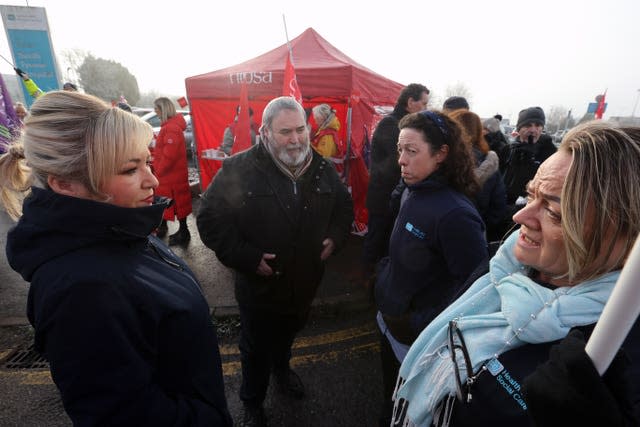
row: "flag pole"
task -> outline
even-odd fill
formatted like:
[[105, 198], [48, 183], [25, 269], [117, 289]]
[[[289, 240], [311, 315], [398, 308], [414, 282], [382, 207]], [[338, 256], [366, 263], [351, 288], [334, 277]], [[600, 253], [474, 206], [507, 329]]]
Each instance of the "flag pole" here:
[[292, 66], [296, 67], [295, 66], [293, 59], [293, 55], [291, 45], [289, 40], [287, 27], [286, 22], [285, 15], [283, 14], [282, 16], [287, 44], [289, 55]]
[[0, 59], [1, 58], [5, 61], [10, 65], [15, 68], [15, 65], [7, 59], [2, 55], [0, 55]]

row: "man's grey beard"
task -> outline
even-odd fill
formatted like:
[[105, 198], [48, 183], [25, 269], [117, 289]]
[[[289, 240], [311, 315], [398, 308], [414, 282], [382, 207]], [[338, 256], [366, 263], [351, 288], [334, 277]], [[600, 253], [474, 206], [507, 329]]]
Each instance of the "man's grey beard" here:
[[279, 146], [273, 139], [269, 138], [268, 139], [267, 145], [272, 154], [276, 157], [285, 165], [290, 168], [296, 168], [302, 164], [307, 157], [311, 149], [309, 141], [308, 139], [305, 143], [298, 143], [295, 147], [303, 146], [302, 150], [293, 158], [287, 148], [294, 148], [291, 143], [283, 147]]

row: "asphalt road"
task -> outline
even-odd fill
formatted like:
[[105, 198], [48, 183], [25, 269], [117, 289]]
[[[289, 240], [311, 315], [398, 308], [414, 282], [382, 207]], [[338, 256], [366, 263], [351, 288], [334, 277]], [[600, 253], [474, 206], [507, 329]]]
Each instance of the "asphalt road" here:
[[[315, 309], [306, 327], [295, 341], [291, 364], [305, 383], [307, 394], [304, 400], [295, 400], [278, 394], [270, 387], [265, 404], [265, 411], [271, 426], [295, 427], [306, 426], [377, 426], [377, 416], [382, 400], [378, 337], [374, 325], [374, 310], [370, 307], [354, 310]], [[48, 369], [8, 369], [4, 363], [0, 368], [0, 426], [71, 426], [70, 421], [64, 412], [56, 389], [51, 379]], [[237, 317], [219, 318], [220, 350], [222, 355], [226, 394], [229, 407], [235, 421], [241, 420], [241, 404], [238, 397], [241, 377], [238, 347]], [[5, 359], [8, 353], [31, 343], [31, 329], [27, 326], [0, 326], [0, 360]]]

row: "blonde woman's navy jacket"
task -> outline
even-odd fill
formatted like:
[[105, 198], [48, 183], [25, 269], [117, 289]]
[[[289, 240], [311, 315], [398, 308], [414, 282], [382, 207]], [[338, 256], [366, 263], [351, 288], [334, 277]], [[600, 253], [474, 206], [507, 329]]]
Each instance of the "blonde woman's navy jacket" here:
[[375, 299], [378, 308], [383, 314], [394, 317], [409, 317], [411, 328], [415, 336], [441, 311], [446, 307], [470, 274], [488, 254], [484, 223], [472, 202], [462, 194], [452, 189], [441, 175], [437, 173], [416, 184], [398, 187], [392, 197], [398, 206], [400, 196], [404, 199], [400, 205], [390, 240], [389, 256], [381, 260], [378, 266], [378, 275], [375, 287]]
[[231, 420], [226, 404], [216, 332], [209, 315], [209, 308], [196, 279], [186, 264], [172, 253], [160, 240], [148, 234], [160, 223], [166, 203], [132, 209], [57, 194], [51, 191], [35, 188], [25, 201], [23, 217], [8, 234], [7, 257], [12, 267], [31, 283], [28, 298], [28, 317], [35, 330], [35, 348], [48, 359], [53, 380], [60, 391], [65, 409], [75, 426], [111, 425], [126, 426], [231, 426]]

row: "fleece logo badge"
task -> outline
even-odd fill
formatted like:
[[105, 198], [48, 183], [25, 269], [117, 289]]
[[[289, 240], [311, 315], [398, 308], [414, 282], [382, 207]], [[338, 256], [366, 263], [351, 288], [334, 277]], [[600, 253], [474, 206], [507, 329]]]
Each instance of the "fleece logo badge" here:
[[503, 388], [522, 409], [526, 411], [527, 406], [521, 394], [521, 385], [517, 379], [513, 377], [505, 367], [494, 357], [485, 364], [485, 366], [490, 373], [494, 376], [496, 380]]
[[405, 229], [415, 236], [419, 238], [420, 239], [424, 239], [425, 237], [425, 232], [424, 232], [420, 230], [416, 227], [411, 224], [412, 223], [407, 222], [405, 226]]

